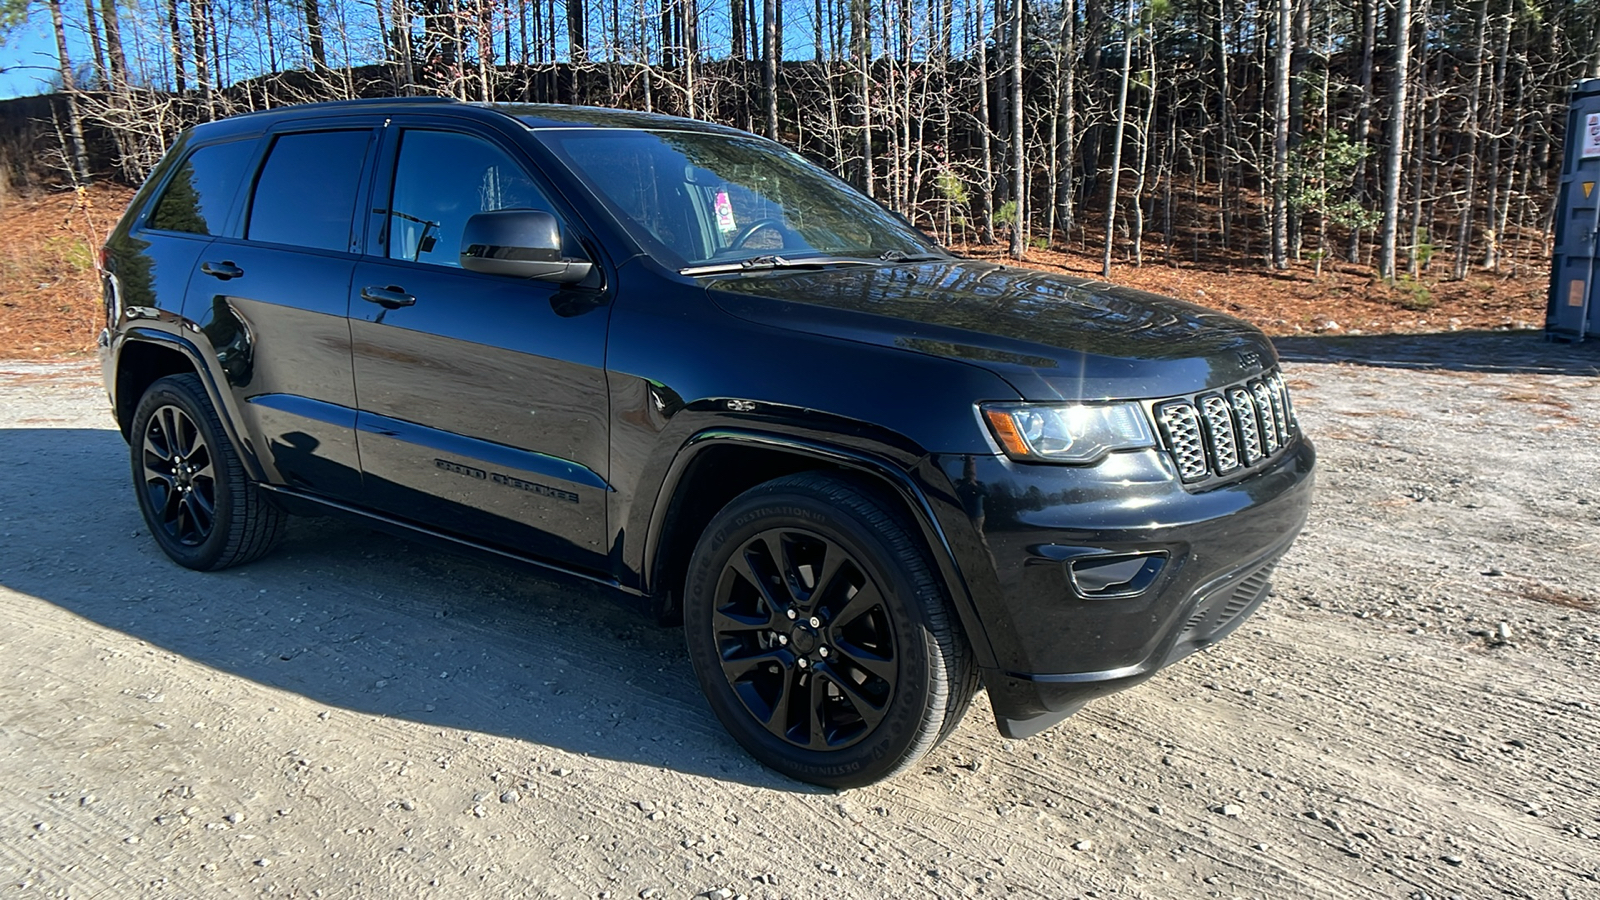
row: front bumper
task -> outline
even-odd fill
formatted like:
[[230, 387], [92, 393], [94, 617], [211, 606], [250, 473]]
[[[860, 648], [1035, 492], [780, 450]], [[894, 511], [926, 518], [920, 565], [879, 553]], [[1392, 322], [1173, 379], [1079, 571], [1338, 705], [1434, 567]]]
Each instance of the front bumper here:
[[[1185, 491], [1159, 450], [1114, 454], [1091, 468], [1019, 464], [1000, 456], [936, 456], [930, 460], [928, 494], [966, 585], [980, 633], [972, 634], [999, 729], [1008, 737], [1026, 737], [1059, 722], [1091, 699], [1135, 685], [1168, 664], [1220, 640], [1237, 627], [1266, 599], [1272, 569], [1305, 523], [1314, 480], [1315, 450], [1300, 436], [1281, 456], [1249, 477], [1205, 491]], [[1072, 573], [1082, 560], [1129, 559], [1159, 560], [1155, 575], [1097, 591]]]

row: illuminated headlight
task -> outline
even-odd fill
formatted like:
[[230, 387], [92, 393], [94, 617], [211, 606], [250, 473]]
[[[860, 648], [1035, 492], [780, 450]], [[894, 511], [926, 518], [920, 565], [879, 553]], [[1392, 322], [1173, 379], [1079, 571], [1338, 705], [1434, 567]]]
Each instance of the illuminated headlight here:
[[1012, 459], [1033, 462], [1092, 463], [1111, 451], [1152, 447], [1155, 439], [1139, 405], [1128, 403], [1096, 404], [1059, 404], [991, 403], [980, 406], [984, 418], [999, 444]]

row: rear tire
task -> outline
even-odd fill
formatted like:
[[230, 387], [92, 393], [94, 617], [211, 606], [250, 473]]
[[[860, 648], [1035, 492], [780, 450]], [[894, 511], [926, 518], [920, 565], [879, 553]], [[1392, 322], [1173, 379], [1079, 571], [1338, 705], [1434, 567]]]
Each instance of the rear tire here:
[[132, 474], [140, 509], [155, 541], [172, 560], [185, 567], [208, 572], [255, 560], [270, 550], [282, 536], [287, 515], [263, 495], [247, 475], [198, 376], [183, 374], [164, 377], [153, 383], [140, 400], [133, 419], [130, 443]]
[[711, 521], [692, 556], [684, 594], [684, 625], [690, 658], [712, 709], [733, 737], [763, 764], [796, 779], [836, 788], [856, 787], [880, 780], [912, 766], [948, 734], [963, 715], [978, 684], [972, 654], [939, 580], [933, 576], [922, 543], [901, 516], [862, 485], [815, 472], [768, 481], [736, 498]]

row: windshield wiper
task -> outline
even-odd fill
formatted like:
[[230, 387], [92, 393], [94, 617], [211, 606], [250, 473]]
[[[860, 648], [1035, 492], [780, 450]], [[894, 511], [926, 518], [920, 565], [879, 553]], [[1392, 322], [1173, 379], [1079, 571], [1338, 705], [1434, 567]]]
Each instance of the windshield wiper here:
[[791, 259], [775, 255], [766, 255], [733, 262], [710, 264], [679, 269], [679, 274], [688, 276], [727, 273], [789, 269], [818, 268], [837, 265], [877, 265], [881, 260], [835, 256], [822, 256]]
[[945, 254], [936, 253], [908, 254], [903, 251], [895, 249], [889, 249], [879, 255], [878, 259], [889, 262], [920, 262], [949, 259]]

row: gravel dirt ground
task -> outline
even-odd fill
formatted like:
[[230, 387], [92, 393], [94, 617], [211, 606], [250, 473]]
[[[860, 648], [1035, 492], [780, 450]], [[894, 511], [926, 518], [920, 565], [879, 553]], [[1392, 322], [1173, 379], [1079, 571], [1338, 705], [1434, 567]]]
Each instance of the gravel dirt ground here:
[[0, 892], [9, 897], [545, 897], [568, 898], [1259, 897], [1600, 897], [1600, 658], [1600, 345], [1549, 345], [1527, 334], [1285, 340], [1283, 347], [1302, 422], [1321, 450], [1319, 492], [1310, 527], [1278, 571], [1274, 598], [1232, 638], [1026, 742], [1000, 739], [981, 696], [957, 732], [916, 770], [878, 786], [837, 794], [783, 780], [746, 759], [698, 696], [678, 633], [653, 627], [628, 599], [422, 548], [332, 520], [296, 520], [279, 552], [247, 568], [201, 575], [172, 566], [145, 533], [128, 485], [126, 447], [110, 421], [94, 369], [82, 363], [0, 362], [0, 725]]

